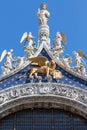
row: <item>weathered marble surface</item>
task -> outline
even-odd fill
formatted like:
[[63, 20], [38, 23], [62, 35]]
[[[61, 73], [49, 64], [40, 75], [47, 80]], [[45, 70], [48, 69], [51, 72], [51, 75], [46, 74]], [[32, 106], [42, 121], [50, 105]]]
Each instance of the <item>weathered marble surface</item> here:
[[3, 90], [0, 91], [0, 118], [1, 118], [9, 114], [18, 110], [24, 109], [27, 108], [41, 107], [50, 108], [60, 108], [71, 111], [72, 112], [77, 113], [82, 116], [86, 118], [87, 118], [87, 91], [79, 88], [75, 88], [75, 87], [62, 84], [54, 83], [31, 83], [22, 85], [14, 86], [10, 88]]

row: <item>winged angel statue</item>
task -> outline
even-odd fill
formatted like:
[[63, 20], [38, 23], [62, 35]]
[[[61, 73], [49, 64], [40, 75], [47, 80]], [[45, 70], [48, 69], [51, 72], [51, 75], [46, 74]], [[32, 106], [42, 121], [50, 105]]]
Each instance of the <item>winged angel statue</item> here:
[[0, 58], [0, 63], [6, 56], [6, 61], [2, 67], [2, 70], [3, 74], [6, 74], [12, 70], [13, 68], [12, 62], [14, 61], [12, 57], [12, 55], [13, 49], [12, 49], [8, 52], [5, 50], [3, 51]]
[[53, 45], [52, 49], [54, 53], [54, 56], [60, 57], [58, 56], [62, 53], [63, 53], [64, 46], [62, 44], [62, 40], [65, 44], [66, 42], [66, 37], [64, 33], [62, 32], [63, 33], [57, 32], [56, 35], [55, 39], [55, 43]]
[[24, 40], [26, 44], [27, 41], [28, 43], [28, 45], [26, 46], [24, 46], [24, 52], [28, 54], [28, 57], [32, 56], [33, 54], [34, 56], [34, 50], [36, 49], [34, 41], [33, 42], [34, 37], [33, 37], [31, 32], [27, 33], [29, 32], [25, 32], [25, 34], [24, 32], [20, 41], [21, 44]]
[[82, 58], [83, 56], [86, 60], [87, 58], [87, 57], [82, 50], [78, 50], [78, 52], [75, 52], [74, 50], [73, 54], [75, 55], [76, 66], [73, 68], [78, 70], [77, 71], [81, 74], [82, 74], [86, 75], [86, 71], [84, 63], [85, 63], [83, 59]]
[[37, 78], [39, 73], [44, 74], [48, 77], [49, 75], [53, 75], [53, 78], [56, 79], [61, 79], [62, 77], [62, 73], [58, 70], [56, 70], [56, 64], [54, 60], [49, 61], [46, 57], [44, 57], [40, 56], [40, 57], [29, 58], [29, 60], [30, 60], [32, 65], [37, 66], [39, 67], [36, 67], [32, 68], [30, 73], [30, 77], [33, 75], [35, 75], [36, 79]]

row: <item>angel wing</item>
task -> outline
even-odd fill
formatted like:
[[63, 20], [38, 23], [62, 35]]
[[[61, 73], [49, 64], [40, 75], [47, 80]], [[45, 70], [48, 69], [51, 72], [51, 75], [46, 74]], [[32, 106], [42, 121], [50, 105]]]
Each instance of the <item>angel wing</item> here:
[[2, 61], [7, 54], [7, 52], [8, 51], [4, 50], [1, 55], [0, 59], [0, 63]]
[[61, 35], [65, 43], [66, 43], [66, 37], [64, 33], [62, 31]]
[[24, 32], [20, 41], [21, 44], [26, 38], [27, 40], [28, 34], [26, 31], [25, 34]]
[[78, 52], [79, 56], [84, 57], [86, 60], [87, 58], [87, 57], [82, 50], [78, 50]]
[[49, 60], [45, 57], [41, 56], [37, 57], [31, 58], [28, 59], [32, 62], [32, 65], [45, 66], [46, 65], [46, 61], [47, 61]]

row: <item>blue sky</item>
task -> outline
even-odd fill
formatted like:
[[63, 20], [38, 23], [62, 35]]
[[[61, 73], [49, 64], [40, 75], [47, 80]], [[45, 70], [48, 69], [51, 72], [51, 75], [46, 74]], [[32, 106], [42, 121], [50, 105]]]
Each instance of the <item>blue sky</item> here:
[[[7, 49], [9, 51], [10, 49], [14, 49], [14, 53], [13, 56], [23, 56], [23, 45], [20, 44], [20, 39], [22, 35], [25, 31], [30, 32], [34, 35], [35, 39], [35, 42], [37, 42], [38, 32], [38, 22], [36, 12], [37, 14], [37, 10], [42, 2], [46, 2], [48, 5], [48, 9], [51, 15], [50, 16], [48, 23], [50, 27], [50, 33], [51, 43], [53, 43], [53, 40], [57, 31], [62, 32], [64, 32], [67, 38], [67, 43], [65, 47], [65, 52], [66, 54], [70, 54], [72, 57], [72, 51], [75, 50], [82, 49], [87, 55], [87, 0], [43, 0], [45, 1], [39, 0], [0, 0], [0, 56], [4, 49]], [[0, 63], [0, 67], [2, 64], [4, 63]]]

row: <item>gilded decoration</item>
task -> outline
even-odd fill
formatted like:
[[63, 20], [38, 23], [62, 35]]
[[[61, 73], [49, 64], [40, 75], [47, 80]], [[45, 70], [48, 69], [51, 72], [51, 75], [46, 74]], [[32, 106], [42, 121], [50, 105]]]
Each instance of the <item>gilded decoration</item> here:
[[32, 65], [35, 65], [40, 67], [35, 67], [31, 69], [30, 76], [30, 77], [34, 74], [36, 79], [37, 77], [38, 79], [38, 73], [40, 73], [45, 74], [48, 78], [49, 75], [53, 75], [53, 78], [56, 79], [61, 79], [62, 77], [62, 73], [58, 70], [56, 70], [56, 64], [54, 60], [49, 61], [46, 57], [36, 57], [32, 58], [29, 58], [29, 60], [30, 60]]
[[[87, 57], [85, 53], [80, 49], [77, 51], [73, 51], [74, 58], [72, 58], [69, 54], [65, 54], [64, 52], [67, 41], [67, 39], [65, 33], [57, 31], [55, 36], [51, 41], [50, 38], [50, 28], [48, 24], [48, 19], [49, 21], [50, 14], [48, 10], [47, 5], [46, 3], [42, 3], [40, 7], [37, 12], [38, 20], [38, 27], [39, 25], [38, 32], [38, 40], [36, 43], [35, 38], [31, 32], [24, 32], [21, 37], [19, 43], [23, 44], [23, 48], [24, 54], [21, 58], [21, 56], [15, 56], [15, 54], [13, 54], [13, 49], [9, 50], [11, 51], [5, 49], [1, 54], [0, 61], [1, 62], [5, 61], [2, 66], [1, 69], [2, 69], [2, 73], [0, 77], [0, 90], [6, 89], [13, 86], [22, 84], [33, 83], [48, 83], [58, 83], [67, 85], [67, 84], [72, 86], [82, 88], [86, 90], [87, 84], [87, 75], [86, 64], [85, 64]], [[53, 43], [51, 42], [52, 40], [53, 42]]]
[[23, 109], [29, 102], [32, 109], [33, 108], [31, 105], [38, 101], [38, 104], [42, 103], [49, 103], [47, 104], [53, 103], [55, 107], [56, 108], [55, 104], [59, 105], [56, 107], [58, 107], [62, 106], [64, 109], [64, 105], [72, 111], [73, 111], [73, 108], [78, 111], [79, 114], [85, 116], [83, 117], [87, 118], [87, 78], [86, 61], [87, 57], [85, 53], [80, 49], [76, 51], [73, 51], [74, 58], [72, 58], [69, 54], [65, 54], [64, 50], [67, 42], [66, 35], [62, 32], [57, 31], [54, 35], [54, 38], [50, 40], [50, 28], [48, 24], [48, 20], [50, 16], [50, 14], [45, 3], [43, 3], [40, 7], [37, 12], [38, 20], [39, 24], [37, 25], [39, 26], [38, 31], [38, 39], [35, 43], [35, 36], [30, 32], [24, 32], [21, 37], [19, 43], [23, 44], [23, 49], [24, 53], [22, 57], [21, 56], [17, 56], [17, 58], [13, 53], [13, 49], [9, 50], [2, 50], [0, 58], [0, 62], [3, 62], [3, 58], [5, 61], [1, 67], [2, 71], [2, 72], [0, 76], [0, 118], [4, 116], [3, 112], [8, 111], [9, 114], [11, 109], [12, 111], [14, 107], [18, 106], [18, 107], [23, 105]]

